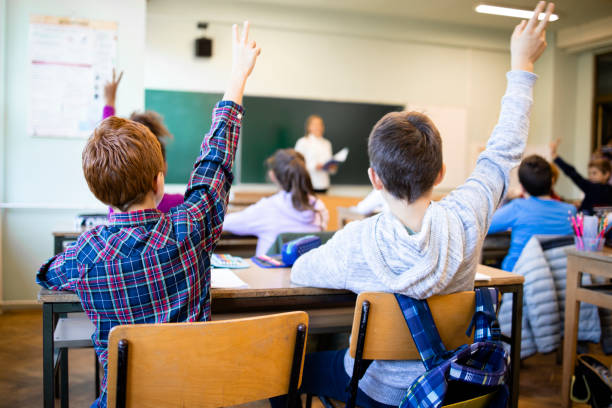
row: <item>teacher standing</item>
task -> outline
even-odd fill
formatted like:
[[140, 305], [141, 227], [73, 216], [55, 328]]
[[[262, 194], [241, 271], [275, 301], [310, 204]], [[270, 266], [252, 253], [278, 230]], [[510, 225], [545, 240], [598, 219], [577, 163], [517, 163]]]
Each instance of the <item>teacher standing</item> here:
[[306, 119], [305, 126], [305, 131], [306, 135], [298, 140], [295, 146], [295, 150], [299, 152], [304, 156], [307, 169], [309, 173], [315, 193], [325, 193], [329, 190], [330, 182], [329, 173], [336, 170], [338, 166], [330, 166], [326, 171], [323, 167], [325, 163], [332, 159], [332, 147], [331, 142], [323, 137], [325, 129], [324, 123], [321, 117], [317, 115], [311, 115]]

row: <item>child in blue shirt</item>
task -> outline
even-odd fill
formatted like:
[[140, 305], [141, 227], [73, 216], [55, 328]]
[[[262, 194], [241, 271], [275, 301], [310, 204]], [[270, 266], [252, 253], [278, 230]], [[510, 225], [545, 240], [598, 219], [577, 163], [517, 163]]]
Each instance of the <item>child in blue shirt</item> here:
[[492, 219], [489, 233], [499, 232], [511, 229], [511, 245], [508, 254], [502, 262], [502, 269], [511, 272], [524, 247], [532, 236], [538, 234], [546, 235], [550, 234], [569, 235], [573, 233], [568, 217], [576, 213], [576, 209], [573, 205], [554, 200], [551, 196], [552, 180], [552, 172], [550, 164], [543, 158], [537, 155], [533, 155], [524, 159], [519, 166], [519, 181], [528, 198], [518, 198], [497, 210]]

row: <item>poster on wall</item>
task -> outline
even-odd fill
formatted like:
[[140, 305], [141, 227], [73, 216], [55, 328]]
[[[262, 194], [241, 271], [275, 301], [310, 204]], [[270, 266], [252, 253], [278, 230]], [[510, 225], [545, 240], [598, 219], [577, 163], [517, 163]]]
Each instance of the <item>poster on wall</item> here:
[[104, 83], [109, 80], [115, 63], [117, 44], [117, 23], [47, 16], [31, 16], [29, 30], [30, 81], [29, 130], [30, 135], [38, 137], [54, 137], [87, 138], [100, 120], [104, 103]]

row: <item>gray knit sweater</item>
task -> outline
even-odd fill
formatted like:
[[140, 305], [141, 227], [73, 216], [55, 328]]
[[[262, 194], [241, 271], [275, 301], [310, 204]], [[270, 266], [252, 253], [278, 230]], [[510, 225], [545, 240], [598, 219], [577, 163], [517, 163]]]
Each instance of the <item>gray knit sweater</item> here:
[[[474, 289], [474, 277], [482, 246], [491, 218], [507, 189], [510, 170], [519, 164], [527, 138], [533, 86], [538, 76], [524, 71], [512, 71], [507, 74], [508, 84], [498, 123], [494, 129], [486, 148], [480, 155], [475, 169], [466, 182], [440, 201], [431, 203], [425, 214], [420, 231], [411, 236], [400, 221], [389, 212], [351, 223], [336, 233], [328, 243], [300, 257], [293, 267], [291, 277], [293, 282], [300, 285], [329, 288], [347, 289], [357, 293], [368, 291], [378, 291], [398, 293], [417, 298], [425, 298], [438, 294], [444, 294]], [[371, 398], [388, 405], [398, 405], [412, 382], [425, 371], [421, 361], [373, 361], [358, 386]], [[350, 377], [352, 373], [353, 359], [346, 353], [345, 368]]]

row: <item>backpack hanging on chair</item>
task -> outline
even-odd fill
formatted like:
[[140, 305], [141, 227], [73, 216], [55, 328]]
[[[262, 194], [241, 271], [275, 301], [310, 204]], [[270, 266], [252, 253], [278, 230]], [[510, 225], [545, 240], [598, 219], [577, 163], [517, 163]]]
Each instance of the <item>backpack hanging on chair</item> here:
[[396, 297], [426, 370], [424, 374], [417, 378], [409, 388], [407, 394], [400, 404], [400, 408], [424, 407], [435, 408], [456, 404], [461, 407], [484, 406], [499, 408], [506, 407], [509, 394], [506, 383], [509, 369], [509, 355], [500, 342], [500, 332], [496, 314], [498, 302], [498, 291], [494, 288], [476, 288], [476, 309], [466, 334], [469, 336], [474, 329], [474, 343], [461, 346], [454, 350], [447, 350], [442, 342], [426, 300], [416, 300], [396, 293]]

